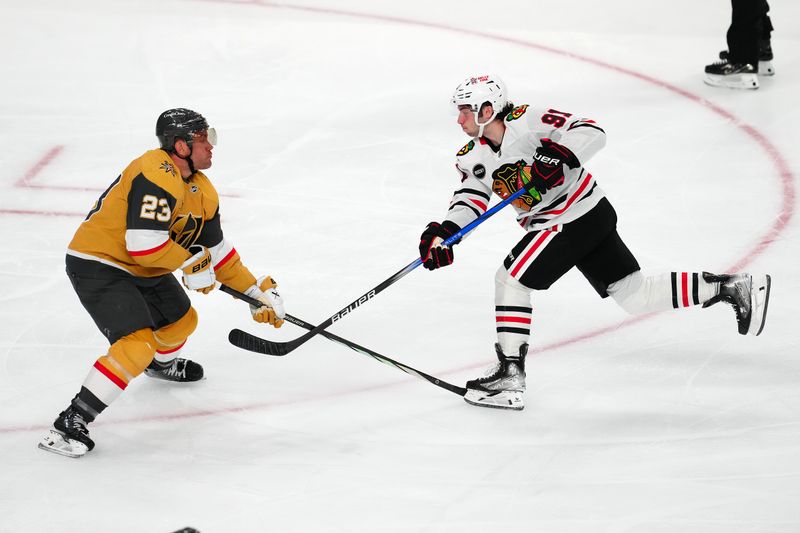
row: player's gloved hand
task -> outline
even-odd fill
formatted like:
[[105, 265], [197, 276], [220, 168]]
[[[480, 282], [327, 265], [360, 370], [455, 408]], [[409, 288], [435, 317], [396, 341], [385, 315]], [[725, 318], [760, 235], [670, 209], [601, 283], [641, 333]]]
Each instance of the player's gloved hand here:
[[212, 262], [212, 258], [209, 250], [203, 246], [192, 246], [189, 251], [194, 254], [181, 265], [183, 275], [182, 279], [184, 284], [188, 289], [207, 294], [214, 289], [216, 280]]
[[542, 146], [536, 149], [531, 167], [531, 177], [527, 189], [534, 188], [541, 194], [545, 194], [549, 190], [564, 183], [564, 165], [574, 169], [580, 166], [578, 159], [571, 150], [544, 137], [541, 141]]
[[279, 329], [284, 323], [285, 312], [282, 298], [276, 289], [277, 283], [269, 276], [263, 276], [257, 280], [257, 282], [245, 291], [245, 294], [258, 300], [264, 304], [260, 307], [250, 306], [251, 313], [255, 321], [261, 323], [267, 323]]
[[445, 220], [442, 224], [434, 221], [429, 223], [421, 236], [419, 248], [420, 258], [423, 262], [423, 266], [429, 270], [434, 270], [438, 268], [452, 264], [454, 259], [453, 251], [450, 246], [443, 246], [442, 242], [458, 232], [461, 228], [456, 224], [450, 221]]

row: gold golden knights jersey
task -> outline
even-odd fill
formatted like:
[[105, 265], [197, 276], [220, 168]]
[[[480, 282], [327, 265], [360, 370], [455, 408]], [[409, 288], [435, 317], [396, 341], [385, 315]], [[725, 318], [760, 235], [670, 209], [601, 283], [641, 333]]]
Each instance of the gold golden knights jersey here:
[[218, 192], [201, 171], [184, 180], [168, 153], [162, 150], [151, 150], [134, 160], [98, 199], [76, 232], [68, 247], [68, 254], [84, 259], [96, 261], [124, 270], [137, 277], [155, 277], [173, 272], [192, 255], [188, 250], [191, 245], [201, 245], [210, 249], [217, 279], [242, 292], [255, 283], [255, 277], [242, 264], [237, 252], [229, 242], [224, 239], [220, 221]]

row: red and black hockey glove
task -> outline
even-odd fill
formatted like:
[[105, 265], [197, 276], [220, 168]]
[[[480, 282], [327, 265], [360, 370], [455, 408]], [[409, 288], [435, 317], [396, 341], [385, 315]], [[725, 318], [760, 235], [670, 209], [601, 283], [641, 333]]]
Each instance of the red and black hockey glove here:
[[530, 183], [540, 194], [544, 194], [549, 190], [564, 183], [564, 164], [572, 169], [580, 166], [578, 159], [571, 150], [544, 137], [541, 141], [542, 146], [536, 149], [531, 166], [531, 176]]
[[434, 270], [438, 268], [452, 264], [454, 259], [452, 247], [440, 245], [442, 242], [458, 232], [461, 228], [456, 224], [447, 220], [440, 224], [434, 221], [428, 224], [421, 236], [419, 248], [420, 254], [420, 258], [423, 262], [423, 266], [429, 270]]

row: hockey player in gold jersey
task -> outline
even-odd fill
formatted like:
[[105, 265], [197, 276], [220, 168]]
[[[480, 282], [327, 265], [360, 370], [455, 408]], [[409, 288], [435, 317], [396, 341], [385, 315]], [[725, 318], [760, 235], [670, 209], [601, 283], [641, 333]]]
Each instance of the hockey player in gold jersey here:
[[109, 351], [95, 362], [78, 393], [55, 421], [53, 429], [39, 444], [40, 448], [72, 457], [81, 456], [94, 447], [86, 426], [123, 391], [131, 380], [142, 373], [155, 378], [181, 382], [196, 381], [203, 377], [202, 365], [177, 355], [197, 324], [197, 315], [186, 294], [172, 273], [180, 268], [185, 288], [207, 294], [213, 289], [217, 280], [264, 303], [260, 308], [250, 307], [254, 321], [281, 327], [284, 315], [283, 302], [271, 277], [265, 276], [257, 280], [243, 264], [231, 242], [223, 236], [220, 220], [218, 193], [202, 171], [211, 167], [216, 134], [201, 114], [179, 107], [166, 111], [157, 118], [156, 132], [161, 148], [149, 151], [133, 161], [99, 198], [78, 229], [68, 247], [66, 262], [67, 273], [80, 300], [110, 344]]

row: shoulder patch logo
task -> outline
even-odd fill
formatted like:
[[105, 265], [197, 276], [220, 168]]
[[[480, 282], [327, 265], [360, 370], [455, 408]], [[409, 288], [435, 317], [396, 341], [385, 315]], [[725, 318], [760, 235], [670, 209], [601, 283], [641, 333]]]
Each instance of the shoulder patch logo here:
[[171, 173], [174, 176], [178, 175], [177, 174], [175, 170], [174, 165], [166, 161], [163, 161], [159, 167], [167, 173]]
[[529, 106], [526, 104], [517, 107], [514, 109], [507, 115], [506, 120], [508, 122], [518, 119], [525, 114], [526, 111]]
[[474, 148], [475, 144], [474, 140], [472, 140], [463, 147], [457, 152], [457, 156], [462, 156], [466, 154]]

